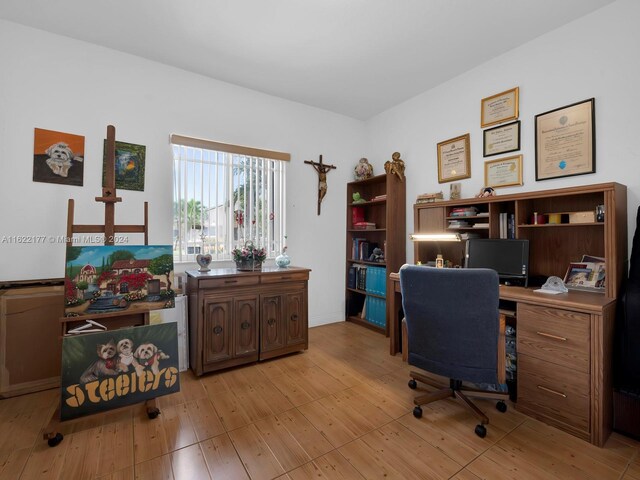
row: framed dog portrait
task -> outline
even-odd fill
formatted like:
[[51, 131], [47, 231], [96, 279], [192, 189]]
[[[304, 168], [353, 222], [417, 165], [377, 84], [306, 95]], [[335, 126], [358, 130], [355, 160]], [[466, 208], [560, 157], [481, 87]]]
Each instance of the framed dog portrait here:
[[89, 333], [63, 337], [62, 348], [61, 392], [61, 420], [67, 420], [130, 405], [161, 396], [180, 391], [178, 360], [179, 356], [178, 347], [177, 323], [161, 324], [133, 327], [95, 333]]
[[77, 186], [83, 186], [85, 137], [79, 135], [35, 128], [34, 135], [34, 154], [33, 181]]
[[[138, 191], [144, 191], [145, 166], [146, 146], [117, 141], [115, 143], [115, 185], [116, 189], [120, 189]], [[105, 186], [106, 174], [106, 140], [105, 138], [103, 152], [103, 187]]]

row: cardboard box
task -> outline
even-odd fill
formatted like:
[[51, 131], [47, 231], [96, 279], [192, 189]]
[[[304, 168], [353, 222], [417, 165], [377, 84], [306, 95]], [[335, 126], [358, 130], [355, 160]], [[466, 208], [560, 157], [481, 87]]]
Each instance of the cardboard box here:
[[567, 215], [569, 215], [569, 224], [590, 223], [595, 223], [595, 211], [583, 211], [581, 212], [571, 212]]

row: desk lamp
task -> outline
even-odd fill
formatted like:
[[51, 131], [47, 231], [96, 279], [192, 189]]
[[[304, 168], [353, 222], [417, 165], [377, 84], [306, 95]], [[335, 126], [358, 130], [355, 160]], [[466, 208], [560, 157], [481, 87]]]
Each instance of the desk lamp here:
[[434, 242], [438, 251], [436, 262], [436, 267], [441, 267], [444, 265], [439, 265], [438, 262], [439, 260], [442, 264], [442, 257], [439, 246], [439, 242], [460, 242], [461, 240], [459, 233], [415, 233], [410, 235], [410, 239], [414, 242]]

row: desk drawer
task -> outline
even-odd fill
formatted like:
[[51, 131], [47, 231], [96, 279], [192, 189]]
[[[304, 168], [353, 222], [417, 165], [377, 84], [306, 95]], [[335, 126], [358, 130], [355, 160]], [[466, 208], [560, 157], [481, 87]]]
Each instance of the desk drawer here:
[[235, 276], [216, 278], [201, 279], [198, 284], [200, 289], [234, 287], [252, 285], [257, 285], [259, 282], [259, 275], [238, 275]]
[[590, 379], [589, 374], [579, 373], [572, 369], [559, 366], [527, 355], [518, 353], [518, 391], [517, 406], [530, 411], [574, 427], [585, 432], [590, 432]]
[[518, 354], [522, 353], [587, 374], [590, 374], [590, 315], [559, 309], [519, 304], [517, 315], [517, 348]]
[[262, 275], [261, 280], [261, 284], [267, 284], [283, 282], [296, 281], [303, 281], [308, 280], [308, 272], [285, 272], [280, 273], [280, 272], [275, 273], [271, 273]]

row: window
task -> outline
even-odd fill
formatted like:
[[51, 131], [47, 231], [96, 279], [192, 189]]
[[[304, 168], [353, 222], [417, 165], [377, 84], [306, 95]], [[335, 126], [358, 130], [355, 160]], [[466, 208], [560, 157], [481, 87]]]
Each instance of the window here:
[[269, 257], [277, 256], [284, 244], [285, 226], [285, 185], [286, 163], [290, 158], [289, 154], [226, 144], [176, 135], [171, 135], [174, 160], [173, 230], [174, 248], [174, 261], [179, 262], [194, 261], [197, 253], [211, 254], [213, 260], [231, 260], [231, 250], [250, 241], [256, 246], [266, 248]]

